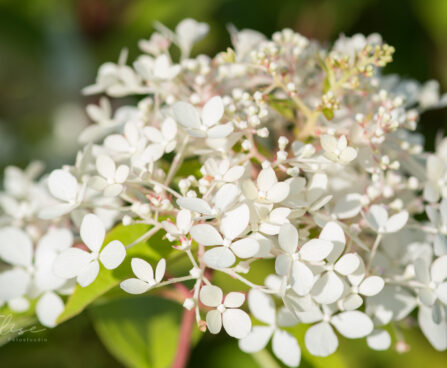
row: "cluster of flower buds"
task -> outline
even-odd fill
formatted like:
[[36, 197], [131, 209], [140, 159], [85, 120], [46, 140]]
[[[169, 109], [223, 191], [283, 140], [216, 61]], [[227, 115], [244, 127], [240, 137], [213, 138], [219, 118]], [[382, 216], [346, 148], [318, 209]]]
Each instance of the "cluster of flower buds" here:
[[[33, 308], [42, 325], [54, 327], [67, 299], [77, 285], [88, 287], [103, 269], [119, 268], [133, 245], [161, 233], [176, 255], [183, 255], [190, 266], [182, 277], [170, 277], [170, 256], [160, 260], [155, 269], [141, 257], [131, 259], [132, 275], [121, 281], [120, 287], [129, 294], [150, 293], [152, 289], [189, 281], [192, 289], [183, 299], [185, 309], [194, 309], [199, 329], [215, 334], [223, 330], [238, 340], [242, 351], [257, 352], [272, 339], [272, 351], [287, 366], [298, 367], [303, 347], [316, 356], [327, 356], [337, 351], [339, 335], [351, 339], [364, 339], [372, 349], [382, 350], [405, 344], [401, 333], [391, 336], [385, 327], [392, 324], [397, 331], [403, 320], [417, 316], [417, 324], [435, 349], [447, 350], [447, 140], [439, 140], [435, 154], [422, 151], [422, 137], [413, 131], [420, 112], [447, 105], [447, 96], [439, 96], [439, 85], [432, 81], [424, 85], [381, 73], [380, 67], [390, 62], [394, 49], [382, 42], [380, 35], [342, 37], [329, 49], [288, 29], [274, 34], [271, 41], [256, 31], [231, 29], [233, 47], [213, 58], [203, 55], [189, 56], [194, 43], [206, 35], [209, 26], [187, 18], [172, 31], [159, 24], [151, 38], [138, 44], [144, 54], [128, 65], [126, 51], [121, 54], [119, 62], [102, 64], [95, 83], [84, 90], [86, 94], [103, 94], [98, 104], [86, 107], [93, 123], [78, 137], [85, 146], [77, 155], [75, 163], [42, 176], [40, 164], [33, 164], [24, 170], [9, 166], [4, 174], [4, 189], [0, 194], [0, 303], [17, 313]], [[105, 237], [108, 230], [118, 225], [147, 224], [150, 230], [132, 243]], [[225, 273], [239, 282], [241, 288], [225, 294], [212, 276], [217, 273]], [[108, 98], [137, 96], [135, 104], [111, 103]], [[307, 327], [303, 340], [297, 339], [291, 327], [299, 323]], [[254, 278], [252, 270], [259, 264], [265, 271], [263, 280]], [[178, 46], [180, 59], [175, 61], [169, 51]]]

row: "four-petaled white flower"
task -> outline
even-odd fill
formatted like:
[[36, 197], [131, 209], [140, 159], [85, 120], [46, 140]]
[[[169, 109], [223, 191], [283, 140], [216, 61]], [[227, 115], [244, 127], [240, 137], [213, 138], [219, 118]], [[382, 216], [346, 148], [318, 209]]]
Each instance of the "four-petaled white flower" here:
[[273, 298], [269, 295], [255, 289], [251, 289], [248, 295], [248, 302], [249, 308], [254, 317], [260, 321], [265, 323], [269, 326], [254, 326], [249, 334], [244, 338], [239, 341], [239, 347], [244, 351], [250, 353], [259, 351], [265, 347], [272, 337], [272, 349], [274, 354], [285, 364], [290, 367], [298, 367], [301, 357], [301, 350], [295, 337], [291, 334], [280, 327], [290, 327], [298, 324], [298, 321], [286, 307], [282, 307], [277, 313]]
[[359, 308], [363, 303], [363, 298], [360, 296], [369, 297], [379, 294], [383, 290], [385, 283], [382, 277], [375, 275], [366, 276], [365, 265], [363, 260], [356, 254], [348, 253], [341, 257], [340, 261], [349, 256], [349, 258], [355, 257], [356, 260], [351, 261], [351, 265], [357, 262], [358, 266], [355, 271], [345, 275], [351, 284], [351, 288], [345, 288], [345, 294], [346, 294], [340, 302], [340, 306], [345, 310], [354, 310]]
[[266, 167], [259, 172], [256, 183], [248, 179], [242, 182], [242, 190], [246, 198], [252, 201], [259, 201], [265, 203], [278, 203], [284, 200], [288, 196], [290, 188], [288, 182], [278, 182], [275, 172], [272, 167]]
[[191, 136], [201, 138], [225, 138], [231, 134], [234, 129], [231, 122], [224, 124], [218, 124], [224, 114], [224, 105], [221, 97], [215, 96], [208, 101], [203, 107], [200, 115], [195, 107], [188, 103], [184, 102], [176, 102], [173, 106], [173, 112], [176, 120]]
[[163, 122], [161, 126], [161, 131], [153, 127], [145, 127], [143, 131], [146, 137], [151, 143], [145, 150], [142, 155], [148, 162], [152, 162], [157, 160], [162, 157], [164, 153], [169, 153], [173, 151], [175, 147], [176, 143], [177, 126], [175, 122], [172, 118], [168, 117]]
[[234, 241], [237, 238], [242, 234], [248, 225], [249, 219], [249, 210], [247, 204], [243, 204], [231, 210], [226, 212], [222, 218], [220, 224], [220, 230], [224, 237], [212, 226], [208, 224], [199, 224], [192, 227], [190, 231], [192, 238], [200, 244], [206, 246], [218, 246], [204, 252], [203, 261], [210, 267], [218, 269], [226, 268], [231, 266], [235, 263], [236, 259], [235, 255], [243, 259], [253, 257], [259, 250], [259, 244], [257, 240], [251, 237], [247, 237]]
[[54, 273], [58, 276], [67, 279], [76, 277], [77, 282], [83, 287], [87, 286], [95, 280], [99, 272], [99, 261], [108, 269], [114, 269], [122, 263], [126, 255], [126, 250], [123, 244], [119, 240], [114, 240], [109, 243], [101, 250], [105, 237], [105, 226], [98, 216], [92, 214], [88, 214], [83, 218], [80, 230], [80, 235], [82, 240], [90, 251], [81, 250], [80, 248], [73, 247], [66, 250], [57, 257], [54, 263]]
[[304, 295], [308, 294], [314, 285], [315, 277], [310, 267], [313, 264], [319, 264], [329, 255], [333, 248], [333, 244], [329, 241], [322, 239], [312, 239], [307, 242], [298, 249], [298, 245], [299, 235], [297, 229], [292, 224], [285, 224], [281, 227], [278, 238], [280, 247], [284, 253], [279, 255], [276, 259], [275, 265], [275, 269], [278, 275], [290, 278], [291, 285], [298, 295]]
[[115, 161], [107, 155], [99, 155], [96, 160], [96, 168], [100, 176], [96, 176], [92, 178], [92, 182], [90, 184], [93, 188], [99, 191], [103, 191], [105, 196], [110, 197], [114, 197], [120, 194], [123, 190], [123, 185], [128, 178], [130, 169], [127, 165], [120, 165], [116, 167]]
[[208, 330], [213, 334], [219, 333], [222, 327], [224, 328], [228, 335], [238, 339], [246, 337], [250, 331], [251, 327], [251, 321], [249, 315], [244, 311], [238, 308], [245, 302], [245, 297], [243, 293], [237, 292], [231, 292], [226, 295], [225, 299], [223, 299], [223, 292], [218, 286], [206, 285], [200, 289], [200, 301], [205, 305], [214, 309], [207, 312], [206, 317], [206, 322]]
[[39, 297], [36, 307], [36, 314], [40, 322], [47, 327], [55, 327], [58, 315], [64, 310], [64, 304], [61, 298], [54, 292], [66, 286], [66, 280], [55, 275], [51, 270], [56, 256], [72, 245], [73, 239], [71, 232], [67, 229], [52, 229], [39, 240], [34, 251], [32, 242], [28, 234], [19, 229], [12, 227], [6, 227], [0, 230], [0, 258], [14, 267], [0, 274], [0, 300], [7, 301], [10, 308], [15, 311], [22, 312], [28, 309], [30, 304], [26, 296], [33, 298]]
[[236, 201], [240, 195], [240, 190], [236, 185], [229, 183], [223, 185], [217, 192], [211, 200], [213, 206], [212, 208], [206, 200], [199, 198], [182, 197], [177, 200], [179, 206], [190, 211], [197, 212], [205, 216], [205, 218], [209, 218], [218, 217], [234, 207]]
[[213, 181], [220, 181], [229, 183], [230, 182], [234, 182], [240, 179], [244, 173], [245, 169], [243, 166], [237, 165], [233, 166], [228, 158], [224, 158], [219, 161], [213, 158], [210, 158], [204, 163], [202, 173], [203, 174], [209, 177], [212, 177]]
[[156, 266], [155, 275], [152, 267], [149, 263], [142, 259], [138, 258], [132, 258], [131, 263], [131, 267], [134, 273], [137, 278], [133, 278], [127, 279], [121, 282], [120, 287], [126, 292], [132, 294], [141, 294], [146, 292], [157, 284], [159, 284], [163, 278], [165, 273], [166, 267], [166, 263], [165, 259], [161, 259]]
[[349, 163], [354, 160], [357, 156], [357, 151], [355, 148], [348, 146], [347, 138], [344, 135], [340, 136], [338, 140], [332, 135], [324, 134], [326, 135], [322, 135], [320, 139], [321, 145], [324, 151], [324, 156], [333, 161], [345, 165]]
[[419, 309], [418, 318], [419, 326], [426, 337], [436, 349], [442, 351], [447, 349], [447, 255], [443, 255], [433, 261], [430, 268], [422, 258], [416, 260], [414, 265], [415, 269], [416, 279], [422, 283], [424, 287], [420, 288], [418, 292], [418, 297], [421, 303]]
[[398, 231], [402, 229], [406, 224], [408, 220], [409, 215], [407, 211], [402, 211], [390, 217], [389, 218], [388, 213], [385, 207], [381, 205], [372, 205], [370, 208], [368, 213], [365, 217], [367, 221], [371, 228], [377, 232], [382, 234], [389, 233], [393, 233]]
[[182, 240], [189, 232], [192, 226], [192, 216], [189, 210], [182, 209], [177, 213], [176, 220], [175, 224], [169, 221], [162, 221], [162, 225], [165, 230], [170, 241], [174, 241], [176, 238]]
[[[327, 307], [322, 313], [318, 308], [313, 317], [313, 322], [322, 321], [308, 328], [305, 335], [305, 343], [307, 348], [312, 355], [325, 357], [335, 352], [338, 346], [338, 339], [331, 325], [342, 335], [347, 338], [354, 339], [365, 337], [369, 335], [373, 330], [373, 323], [369, 316], [362, 312], [358, 311], [348, 311], [335, 314]], [[302, 321], [305, 323], [311, 322], [309, 321]]]

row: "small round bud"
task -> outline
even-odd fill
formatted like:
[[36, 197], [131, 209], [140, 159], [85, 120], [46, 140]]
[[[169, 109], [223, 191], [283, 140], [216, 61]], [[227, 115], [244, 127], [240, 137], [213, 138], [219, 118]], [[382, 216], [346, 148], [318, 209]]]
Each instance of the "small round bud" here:
[[195, 303], [193, 299], [192, 298], [188, 298], [184, 300], [183, 307], [188, 310], [192, 310], [195, 306]]

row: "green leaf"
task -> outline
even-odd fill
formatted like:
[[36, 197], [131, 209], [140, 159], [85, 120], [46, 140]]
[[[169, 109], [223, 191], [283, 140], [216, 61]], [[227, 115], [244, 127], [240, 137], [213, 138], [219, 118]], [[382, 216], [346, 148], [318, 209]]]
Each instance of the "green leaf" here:
[[[89, 308], [93, 321], [94, 327], [107, 349], [126, 367], [151, 368], [166, 368], [171, 366], [177, 350], [181, 321], [182, 307], [178, 304], [168, 300], [152, 296], [145, 296], [141, 297], [131, 297], [124, 299], [115, 300], [109, 303]], [[193, 326], [192, 343], [196, 343], [201, 335], [197, 328]]]
[[[128, 250], [126, 257], [122, 264], [116, 270], [107, 270], [102, 265], [97, 279], [91, 284], [86, 287], [76, 286], [74, 293], [70, 296], [63, 312], [58, 318], [58, 324], [82, 312], [87, 306], [119, 284], [123, 280], [133, 276], [130, 264], [132, 257], [139, 257], [145, 259], [152, 263], [156, 262], [162, 258], [166, 258], [170, 253], [172, 249], [169, 242], [162, 238], [161, 232], [158, 232], [147, 241], [140, 242]], [[107, 236], [104, 243], [107, 244], [113, 240], [119, 240], [125, 245], [130, 244], [149, 230], [150, 226], [142, 224], [136, 224], [127, 226], [119, 225], [110, 231]]]
[[272, 96], [268, 96], [268, 104], [281, 115], [287, 119], [287, 120], [294, 121], [295, 119], [296, 108], [295, 105], [292, 100], [286, 99], [281, 99], [275, 98]]
[[327, 108], [323, 108], [322, 111], [324, 115], [328, 120], [332, 120], [334, 116], [334, 113], [332, 109]]

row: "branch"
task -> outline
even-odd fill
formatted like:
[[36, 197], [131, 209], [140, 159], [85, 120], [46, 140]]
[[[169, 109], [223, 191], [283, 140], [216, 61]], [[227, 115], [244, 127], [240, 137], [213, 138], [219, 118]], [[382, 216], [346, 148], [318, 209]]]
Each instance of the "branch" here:
[[191, 348], [191, 343], [192, 333], [195, 317], [195, 313], [194, 309], [188, 310], [185, 309], [183, 313], [180, 330], [180, 334], [176, 356], [173, 363], [172, 368], [186, 368], [190, 354]]

